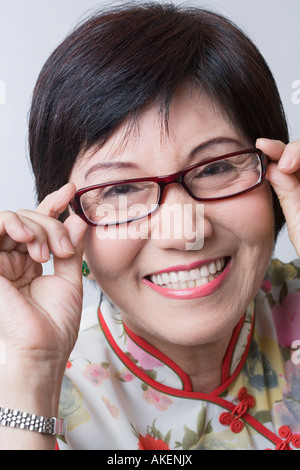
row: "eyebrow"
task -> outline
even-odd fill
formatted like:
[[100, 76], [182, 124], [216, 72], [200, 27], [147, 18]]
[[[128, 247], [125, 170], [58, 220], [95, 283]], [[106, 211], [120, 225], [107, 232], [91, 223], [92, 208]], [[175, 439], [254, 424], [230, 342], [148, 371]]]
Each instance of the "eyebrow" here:
[[223, 144], [234, 144], [239, 146], [243, 146], [239, 140], [233, 138], [227, 137], [217, 137], [212, 139], [211, 139], [201, 144], [194, 149], [192, 151], [190, 156], [194, 156], [196, 154], [201, 152], [202, 151], [215, 146]]
[[108, 169], [113, 168], [117, 169], [124, 168], [132, 168], [136, 169], [140, 167], [136, 164], [132, 162], [115, 161], [111, 161], [109, 162], [99, 162], [88, 169], [86, 173], [85, 174], [85, 179], [93, 172], [99, 169]]
[[[141, 168], [137, 164], [132, 162], [126, 161], [109, 161], [105, 162], [99, 162], [88, 169], [85, 175], [85, 180], [93, 172], [100, 169], [108, 169], [112, 168], [117, 169], [125, 168], [136, 169]], [[236, 139], [228, 137], [216, 137], [198, 145], [198, 146], [190, 152], [190, 157], [192, 157], [206, 149], [219, 145], [224, 144], [233, 144], [241, 146], [241, 142]]]

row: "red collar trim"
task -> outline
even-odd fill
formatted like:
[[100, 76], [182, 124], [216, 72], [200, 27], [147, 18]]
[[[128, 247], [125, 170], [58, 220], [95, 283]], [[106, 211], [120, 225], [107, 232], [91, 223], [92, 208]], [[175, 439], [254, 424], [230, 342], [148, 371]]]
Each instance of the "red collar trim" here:
[[[192, 392], [192, 385], [189, 376], [174, 362], [146, 341], [135, 334], [123, 323], [126, 332], [137, 345], [169, 367], [179, 376], [182, 381], [183, 386], [183, 390], [172, 388], [158, 382], [151, 378], [124, 353], [117, 344], [110, 331], [99, 308], [98, 313], [100, 325], [110, 345], [116, 354], [129, 370], [143, 381], [153, 388], [170, 395], [199, 399], [203, 399], [216, 402], [217, 396], [224, 392], [239, 374], [246, 360], [250, 346], [254, 328], [254, 313], [252, 320], [251, 331], [247, 339], [247, 343], [241, 359], [233, 374], [229, 376], [232, 357], [236, 343], [240, 334], [245, 318], [245, 314], [241, 319], [234, 329], [232, 337], [223, 361], [222, 376], [222, 385], [209, 394], [196, 392]], [[227, 405], [228, 409], [228, 402], [224, 401]]]
[[151, 355], [156, 358], [160, 361], [165, 364], [175, 372], [180, 378], [183, 386], [183, 390], [188, 391], [192, 391], [192, 384], [189, 376], [173, 361], [146, 341], [131, 331], [128, 326], [123, 323], [125, 331], [131, 339], [133, 341], [141, 348]]
[[[222, 384], [226, 382], [230, 377], [230, 372], [233, 354], [240, 334], [244, 323], [246, 314], [245, 313], [234, 329], [231, 339], [224, 357], [222, 367]], [[254, 315], [253, 313], [253, 317], [251, 333], [251, 339], [252, 337], [254, 321]], [[247, 345], [247, 347], [250, 342], [248, 338]]]

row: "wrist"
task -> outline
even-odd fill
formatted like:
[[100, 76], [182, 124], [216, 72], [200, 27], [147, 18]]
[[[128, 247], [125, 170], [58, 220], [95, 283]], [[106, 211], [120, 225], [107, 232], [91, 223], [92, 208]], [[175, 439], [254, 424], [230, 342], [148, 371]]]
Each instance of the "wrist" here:
[[57, 416], [62, 382], [65, 369], [65, 367], [60, 365], [46, 362], [33, 363], [23, 358], [22, 360], [9, 360], [4, 364], [0, 364], [0, 380], [1, 384], [0, 391], [0, 406], [20, 410], [47, 417], [53, 416]]
[[0, 407], [0, 425], [3, 426], [36, 432], [37, 432], [49, 435], [64, 435], [67, 430], [67, 420], [62, 419], [54, 417], [47, 418], [47, 417], [37, 415], [23, 411]]
[[[47, 418], [58, 417], [58, 410], [62, 380], [65, 368], [60, 367], [56, 367], [51, 363], [32, 363], [29, 361], [7, 361], [6, 364], [0, 364], [0, 404], [1, 408], [7, 408]], [[36, 432], [16, 427], [4, 426], [0, 426], [0, 449], [17, 449], [54, 450], [56, 439], [55, 435]]]

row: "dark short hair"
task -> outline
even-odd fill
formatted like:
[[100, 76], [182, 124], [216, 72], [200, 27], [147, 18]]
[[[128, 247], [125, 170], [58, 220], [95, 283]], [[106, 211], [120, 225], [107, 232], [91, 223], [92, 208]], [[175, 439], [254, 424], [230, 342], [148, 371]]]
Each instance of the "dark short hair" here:
[[[47, 194], [57, 189], [67, 182], [75, 161], [82, 152], [102, 146], [125, 119], [136, 116], [145, 104], [155, 102], [167, 127], [169, 106], [175, 91], [183, 83], [192, 85], [212, 99], [253, 145], [258, 137], [263, 137], [280, 140], [287, 143], [289, 139], [286, 121], [279, 94], [272, 73], [258, 50], [239, 28], [221, 15], [199, 8], [178, 7], [172, 4], [148, 3], [139, 2], [96, 13], [85, 20], [56, 48], [42, 68], [34, 90], [29, 120], [29, 146], [31, 163], [36, 180], [37, 199], [41, 201]], [[272, 189], [275, 220], [275, 237], [285, 222], [277, 196]]]

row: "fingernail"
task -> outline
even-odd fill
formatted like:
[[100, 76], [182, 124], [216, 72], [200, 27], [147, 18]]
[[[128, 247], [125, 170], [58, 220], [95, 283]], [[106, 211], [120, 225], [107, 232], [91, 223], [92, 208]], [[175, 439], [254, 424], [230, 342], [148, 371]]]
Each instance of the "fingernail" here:
[[26, 233], [28, 235], [31, 237], [35, 236], [34, 235], [34, 233], [30, 228], [23, 224], [23, 229]]
[[41, 256], [44, 260], [48, 261], [50, 258], [50, 254], [49, 249], [47, 245], [48, 244], [42, 244], [41, 249]]
[[61, 246], [64, 252], [69, 254], [73, 254], [75, 253], [72, 245], [68, 238], [66, 236], [61, 239]]
[[278, 166], [279, 169], [287, 169], [292, 167], [294, 158], [292, 153], [290, 152], [285, 152], [279, 161]]
[[256, 140], [256, 144], [263, 144], [267, 143], [267, 140], [263, 138], [259, 138]]

